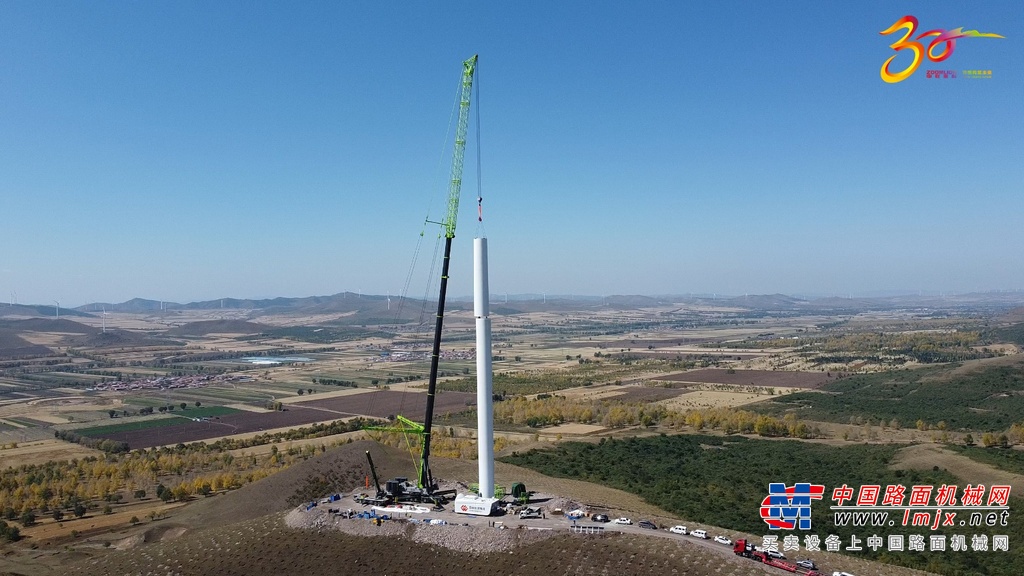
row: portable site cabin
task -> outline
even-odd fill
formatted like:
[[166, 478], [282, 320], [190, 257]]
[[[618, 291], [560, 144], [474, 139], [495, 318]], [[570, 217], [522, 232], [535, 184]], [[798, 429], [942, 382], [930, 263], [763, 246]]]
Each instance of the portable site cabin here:
[[500, 500], [496, 498], [488, 498], [472, 494], [461, 494], [456, 497], [454, 504], [454, 510], [456, 513], [482, 516], [489, 516], [494, 514]]

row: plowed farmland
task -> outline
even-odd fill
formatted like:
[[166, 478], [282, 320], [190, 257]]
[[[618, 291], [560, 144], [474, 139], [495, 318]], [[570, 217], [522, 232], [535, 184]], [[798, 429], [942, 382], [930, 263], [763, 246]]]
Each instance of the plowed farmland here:
[[[301, 406], [334, 412], [342, 416], [361, 415], [382, 418], [398, 414], [407, 415], [418, 421], [425, 412], [427, 397], [422, 393], [406, 393], [395, 391], [383, 390], [368, 393], [319, 399], [293, 404], [293, 406]], [[435, 394], [434, 414], [462, 411], [477, 404], [475, 394], [448, 391]]]
[[659, 377], [659, 380], [678, 382], [686, 382], [748, 386], [807, 388], [817, 388], [834, 379], [824, 372], [773, 371], [765, 370], [744, 370], [702, 369]]

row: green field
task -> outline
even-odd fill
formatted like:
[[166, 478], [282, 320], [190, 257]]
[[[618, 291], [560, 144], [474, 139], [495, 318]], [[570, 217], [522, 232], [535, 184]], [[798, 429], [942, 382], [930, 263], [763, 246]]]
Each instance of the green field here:
[[[620, 440], [602, 440], [599, 444], [567, 443], [550, 450], [514, 454], [501, 460], [549, 475], [593, 482], [638, 494], [652, 504], [688, 519], [761, 536], [770, 532], [759, 516], [759, 508], [771, 482], [825, 484], [824, 502], [812, 506], [812, 530], [795, 535], [816, 534], [823, 540], [832, 533], [847, 544], [853, 534], [863, 539], [870, 535], [931, 533], [920, 528], [858, 528], [834, 525], [830, 511], [832, 489], [846, 484], [856, 491], [860, 485], [904, 485], [909, 495], [911, 485], [959, 484], [964, 487], [970, 479], [959, 479], [942, 470], [913, 471], [893, 470], [887, 466], [901, 446], [891, 445], [856, 445], [841, 447], [790, 441], [753, 440], [741, 437], [700, 436], [661, 436]], [[1011, 513], [1024, 507], [1024, 501], [1012, 497], [1008, 527], [943, 527], [933, 533], [965, 534], [969, 543], [973, 534], [1007, 534], [1011, 542], [1009, 552], [961, 552], [899, 553], [862, 551], [856, 555], [949, 575], [1017, 576], [1024, 561], [1024, 547], [1013, 547], [1024, 535], [1024, 517]]]
[[[642, 359], [617, 361], [611, 360], [596, 362], [573, 356], [566, 362], [566, 370], [546, 370], [515, 372], [498, 372], [493, 375], [493, 389], [496, 394], [509, 395], [525, 395], [556, 391], [572, 388], [620, 381], [650, 371], [674, 369], [682, 364], [670, 361]], [[446, 380], [438, 384], [438, 391], [476, 392], [476, 381], [475, 376]]]
[[992, 331], [997, 341], [1011, 342], [1020, 345], [1024, 345], [1024, 323], [1020, 323]]
[[41, 422], [20, 417], [7, 417], [6, 420], [20, 424], [29, 427], [36, 427], [41, 425]]
[[235, 409], [218, 406], [207, 407], [191, 408], [184, 411], [176, 410], [170, 414], [171, 417], [156, 416], [150, 417], [130, 417], [119, 423], [109, 425], [73, 430], [77, 435], [98, 438], [121, 432], [180, 425], [191, 418], [200, 418], [220, 416], [240, 412]]
[[949, 430], [1001, 431], [1024, 419], [1024, 367], [993, 367], [956, 377], [948, 375], [955, 366], [897, 371], [855, 376], [828, 383], [818, 392], [802, 392], [790, 394], [748, 407], [759, 412], [779, 416], [792, 411], [801, 419], [842, 423], [873, 423], [897, 421], [904, 427], [914, 427], [919, 419], [933, 428], [942, 421]]

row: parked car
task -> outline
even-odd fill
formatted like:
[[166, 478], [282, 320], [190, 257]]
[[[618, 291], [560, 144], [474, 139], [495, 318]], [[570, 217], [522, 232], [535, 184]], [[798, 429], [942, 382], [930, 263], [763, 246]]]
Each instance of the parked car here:
[[626, 525], [632, 525], [632, 521], [629, 518], [621, 517], [616, 519], [612, 522], [615, 524]]
[[687, 528], [681, 525], [677, 525], [669, 529], [670, 532], [675, 534], [686, 535], [687, 533]]
[[597, 522], [606, 523], [610, 521], [609, 517], [605, 514], [596, 514], [592, 517], [592, 521]]
[[699, 530], [694, 530], [690, 532], [690, 535], [694, 537], [704, 539], [709, 539], [705, 530], [701, 530], [697, 529]]
[[817, 570], [818, 568], [812, 560], [808, 559], [803, 559], [801, 560], [796, 560], [795, 564], [803, 568], [811, 570]]
[[640, 528], [648, 529], [657, 530], [658, 526], [653, 522], [646, 520], [642, 520], [637, 523]]
[[718, 535], [714, 537], [714, 541], [725, 545], [731, 545], [732, 543], [730, 539], [726, 537], [719, 535]]
[[786, 559], [786, 556], [782, 553], [776, 550], [767, 550], [766, 555], [772, 558], [779, 559]]

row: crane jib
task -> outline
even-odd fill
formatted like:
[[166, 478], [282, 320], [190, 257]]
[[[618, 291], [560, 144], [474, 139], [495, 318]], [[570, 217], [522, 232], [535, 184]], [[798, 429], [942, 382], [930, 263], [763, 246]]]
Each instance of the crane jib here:
[[455, 139], [455, 148], [453, 157], [449, 190], [447, 214], [443, 222], [446, 238], [454, 238], [460, 198], [465, 147], [468, 129], [469, 113], [473, 81], [478, 56], [474, 56], [463, 62], [463, 69], [459, 110], [459, 115]]

